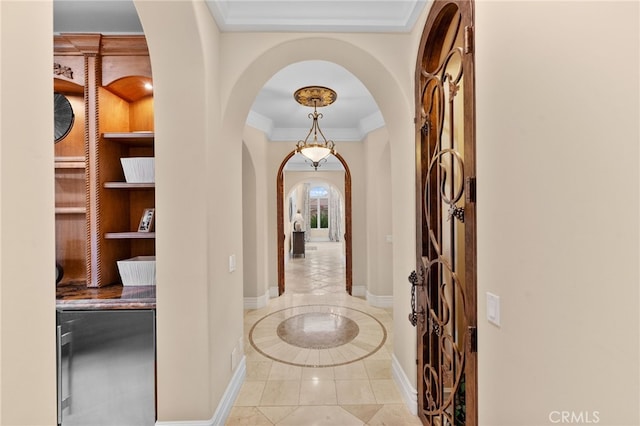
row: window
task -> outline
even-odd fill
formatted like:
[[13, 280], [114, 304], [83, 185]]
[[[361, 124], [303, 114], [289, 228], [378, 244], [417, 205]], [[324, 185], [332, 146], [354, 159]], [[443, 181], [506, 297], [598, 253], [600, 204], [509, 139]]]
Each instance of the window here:
[[310, 206], [310, 228], [315, 229], [327, 229], [329, 225], [329, 219], [328, 215], [329, 207], [329, 199], [328, 197], [329, 193], [327, 189], [323, 187], [314, 187], [309, 190]]

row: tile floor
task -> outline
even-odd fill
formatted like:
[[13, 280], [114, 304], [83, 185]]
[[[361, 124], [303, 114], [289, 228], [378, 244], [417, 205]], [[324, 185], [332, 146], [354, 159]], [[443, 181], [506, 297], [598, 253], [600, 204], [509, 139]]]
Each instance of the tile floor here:
[[[286, 270], [286, 288], [284, 296], [271, 300], [266, 308], [245, 311], [245, 352], [247, 359], [247, 372], [245, 381], [227, 421], [227, 425], [279, 425], [301, 426], [324, 425], [336, 426], [361, 425], [421, 425], [419, 419], [409, 413], [391, 376], [392, 330], [392, 310], [371, 307], [362, 299], [346, 295], [344, 288], [344, 261], [340, 243], [309, 242], [307, 246], [305, 258], [289, 259]], [[329, 335], [337, 338], [326, 339]]]

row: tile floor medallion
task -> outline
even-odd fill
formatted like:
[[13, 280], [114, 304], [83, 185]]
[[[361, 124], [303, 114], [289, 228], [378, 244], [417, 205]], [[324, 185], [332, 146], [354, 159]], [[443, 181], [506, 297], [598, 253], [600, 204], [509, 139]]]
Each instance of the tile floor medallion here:
[[286, 288], [282, 296], [271, 299], [264, 308], [245, 310], [245, 333], [243, 342], [246, 359], [246, 377], [227, 419], [226, 426], [252, 425], [281, 426], [421, 426], [420, 420], [409, 412], [393, 379], [391, 360], [393, 349], [393, 314], [391, 308], [375, 308], [362, 298], [349, 296], [345, 290], [345, 272], [344, 251], [341, 243], [316, 242], [306, 245], [306, 258], [289, 258], [286, 267]]
[[329, 305], [307, 305], [286, 308], [271, 313], [258, 320], [251, 329], [249, 336], [250, 343], [258, 352], [270, 359], [291, 365], [303, 367], [328, 367], [344, 365], [361, 360], [375, 353], [385, 344], [387, 333], [381, 322], [371, 315], [363, 311], [349, 307]]
[[358, 325], [352, 320], [339, 314], [331, 313], [312, 312], [303, 314], [296, 315], [280, 323], [277, 329], [277, 333], [280, 338], [286, 342], [294, 346], [310, 349], [327, 349], [343, 345], [350, 342], [358, 335], [359, 329]]

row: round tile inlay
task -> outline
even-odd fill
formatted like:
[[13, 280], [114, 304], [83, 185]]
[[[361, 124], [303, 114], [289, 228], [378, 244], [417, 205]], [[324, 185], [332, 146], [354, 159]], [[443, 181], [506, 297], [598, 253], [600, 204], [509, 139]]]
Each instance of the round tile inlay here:
[[312, 349], [326, 349], [341, 346], [352, 341], [359, 334], [359, 328], [356, 322], [344, 316], [333, 313], [317, 312], [311, 312], [293, 316], [281, 322], [277, 328], [277, 335], [284, 341], [296, 347]]
[[329, 367], [345, 365], [373, 355], [384, 345], [387, 337], [386, 329], [380, 321], [370, 314], [361, 310], [343, 306], [329, 305], [302, 305], [271, 312], [254, 323], [249, 333], [249, 342], [258, 353], [270, 359], [294, 366], [309, 367]]

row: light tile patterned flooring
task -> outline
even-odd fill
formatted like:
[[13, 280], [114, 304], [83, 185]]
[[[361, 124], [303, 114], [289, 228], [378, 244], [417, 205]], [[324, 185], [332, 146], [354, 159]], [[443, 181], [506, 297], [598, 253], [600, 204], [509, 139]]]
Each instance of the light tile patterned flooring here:
[[[310, 426], [389, 425], [405, 426], [421, 424], [417, 417], [411, 415], [404, 404], [391, 375], [392, 332], [392, 314], [390, 309], [382, 309], [369, 306], [366, 301], [345, 294], [344, 261], [340, 243], [311, 242], [307, 244], [306, 258], [289, 259], [286, 270], [286, 287], [284, 296], [270, 300], [268, 306], [262, 309], [245, 311], [245, 352], [247, 359], [247, 373], [245, 381], [227, 421], [227, 426], [244, 425]], [[337, 347], [312, 349], [290, 345], [278, 337], [276, 330], [283, 320], [311, 312], [320, 312], [348, 318], [358, 324], [359, 334], [350, 341]], [[304, 324], [312, 329], [317, 329], [318, 324]]]

